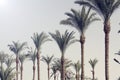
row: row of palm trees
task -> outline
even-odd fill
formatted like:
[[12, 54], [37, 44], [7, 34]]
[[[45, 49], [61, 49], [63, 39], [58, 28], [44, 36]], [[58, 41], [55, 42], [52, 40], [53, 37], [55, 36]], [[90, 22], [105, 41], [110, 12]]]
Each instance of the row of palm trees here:
[[[67, 48], [72, 44], [76, 42], [80, 42], [81, 46], [81, 80], [85, 80], [84, 67], [84, 52], [85, 36], [85, 32], [88, 27], [92, 22], [100, 20], [100, 19], [96, 17], [96, 13], [98, 13], [98, 14], [104, 22], [104, 30], [103, 28], [105, 35], [105, 80], [109, 80], [109, 40], [110, 26], [110, 18], [114, 12], [120, 5], [120, 0], [79, 0], [75, 1], [75, 4], [83, 5], [81, 10], [79, 11], [72, 9], [71, 10], [72, 13], [64, 13], [66, 14], [68, 18], [64, 20], [60, 21], [60, 24], [67, 25], [69, 25], [75, 28], [79, 31], [80, 35], [80, 40], [76, 40], [74, 35], [74, 31], [70, 32], [69, 32], [66, 30], [64, 34], [60, 34], [59, 30], [58, 32], [57, 30], [56, 33], [49, 33], [53, 39], [58, 45], [59, 48], [61, 52], [61, 57], [60, 61], [61, 65], [60, 71], [61, 75], [61, 80], [65, 80], [65, 55], [64, 55]], [[36, 33], [31, 37], [35, 45], [35, 50], [37, 58], [38, 80], [40, 80], [40, 57], [41, 57], [40, 53], [41, 45], [47, 41], [51, 41], [51, 40], [48, 35], [47, 35], [43, 32], [40, 34]], [[16, 76], [16, 80], [18, 80], [18, 71], [19, 55], [21, 52], [21, 50], [23, 50], [28, 47], [26, 47], [26, 43], [21, 44], [16, 42], [12, 42], [14, 43], [9, 45], [10, 50], [14, 52], [16, 55], [16, 72], [17, 70]], [[97, 12], [95, 13], [90, 11], [93, 10]], [[94, 70], [92, 72], [94, 75]], [[87, 9], [88, 6], [88, 11]], [[21, 69], [22, 71], [22, 66]], [[33, 63], [34, 65], [34, 62]]]
[[[0, 58], [1, 67], [0, 72], [0, 79], [3, 80], [12, 80], [16, 74], [20, 74], [20, 80], [23, 80], [23, 64], [26, 58], [27, 59], [32, 60], [33, 62], [33, 80], [35, 80], [35, 69], [36, 71], [35, 61], [37, 58], [37, 53], [32, 51], [32, 48], [31, 51], [27, 51], [30, 53], [26, 54], [19, 54], [19, 58], [20, 66], [19, 64], [20, 70], [21, 71], [17, 71], [19, 72], [13, 70], [16, 68], [11, 65], [15, 62], [15, 58], [14, 60], [13, 55], [12, 56], [4, 53], [4, 52], [1, 51], [0, 54], [1, 57]], [[54, 80], [58, 80], [57, 77], [56, 73], [57, 75], [58, 71], [61, 75], [62, 74], [61, 71], [62, 66], [61, 63], [61, 59], [55, 58], [54, 58], [53, 54], [52, 56], [48, 56], [48, 55], [46, 56], [42, 56], [41, 61], [45, 62], [47, 64], [48, 68], [47, 67], [48, 73], [48, 80], [50, 80], [52, 76], [54, 76]], [[79, 61], [76, 62], [78, 63], [72, 63], [72, 61], [67, 59], [65, 59], [65, 80], [71, 80], [75, 78], [76, 80], [79, 80], [80, 76], [79, 71], [80, 73], [81, 65]], [[92, 61], [90, 58], [89, 62], [93, 70], [92, 69], [92, 73], [94, 72], [94, 68], [97, 62], [97, 59], [93, 59]], [[75, 69], [75, 73], [69, 71], [70, 66], [71, 66]], [[50, 76], [50, 70], [52, 70], [52, 74]], [[94, 77], [94, 73], [93, 75], [93, 79], [91, 80], [95, 80]], [[71, 74], [72, 74], [72, 76], [68, 75]], [[3, 65], [4, 64], [5, 64], [7, 65]], [[6, 68], [4, 67], [6, 66]], [[74, 76], [75, 74], [75, 77]]]
[[[80, 32], [81, 36], [80, 35], [81, 51], [81, 80], [84, 80], [84, 49], [85, 37], [84, 33], [86, 29], [89, 25], [90, 23], [97, 20], [100, 20], [93, 17], [96, 14], [94, 13], [90, 14], [90, 10], [92, 9], [93, 10], [97, 12], [95, 13], [98, 13], [104, 22], [104, 30], [103, 28], [105, 35], [105, 80], [109, 80], [109, 34], [111, 29], [110, 24], [110, 19], [115, 10], [120, 6], [120, 0], [78, 0], [74, 2], [76, 3], [74, 4], [79, 4], [80, 6], [83, 5], [81, 12], [79, 12], [73, 9], [71, 9], [72, 13], [67, 13], [65, 14], [69, 17], [65, 20], [63, 20], [62, 19], [61, 24], [69, 25], [74, 27]], [[88, 12], [85, 13], [85, 11], [86, 11], [84, 6], [88, 7], [88, 9], [89, 7]]]

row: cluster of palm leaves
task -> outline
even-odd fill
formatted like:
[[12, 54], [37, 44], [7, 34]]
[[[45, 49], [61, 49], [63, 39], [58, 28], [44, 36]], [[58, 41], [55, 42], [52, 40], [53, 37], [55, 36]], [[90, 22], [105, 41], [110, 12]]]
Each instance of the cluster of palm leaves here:
[[[48, 80], [50, 80], [51, 76], [54, 75], [54, 80], [56, 80], [56, 75], [57, 71], [59, 71], [61, 80], [71, 80], [70, 76], [66, 76], [66, 74], [70, 73], [67, 70], [68, 65], [71, 65], [71, 63], [68, 59], [68, 62], [65, 57], [65, 53], [68, 47], [72, 44], [76, 42], [80, 42], [81, 46], [81, 62], [78, 62], [74, 64], [73, 63], [76, 73], [75, 79], [78, 80], [85, 80], [84, 65], [84, 52], [85, 36], [85, 32], [91, 23], [101, 20], [97, 17], [96, 18], [97, 13], [101, 16], [101, 17], [104, 22], [104, 26], [103, 30], [105, 34], [105, 80], [109, 80], [109, 41], [110, 25], [110, 18], [113, 13], [120, 5], [120, 0], [79, 0], [75, 1], [75, 4], [79, 4], [81, 8], [82, 5], [82, 7], [80, 11], [74, 10], [76, 9], [71, 9], [71, 13], [68, 12], [64, 14], [67, 15], [68, 18], [64, 20], [60, 21], [60, 24], [67, 25], [69, 25], [75, 28], [79, 31], [80, 36], [80, 40], [76, 40], [74, 35], [75, 33], [74, 31], [70, 32], [67, 29], [62, 35], [57, 29], [55, 33], [51, 33], [51, 31], [48, 36], [47, 34], [43, 32], [39, 34], [35, 32], [31, 38], [32, 39], [35, 46], [35, 48], [33, 49], [27, 47], [27, 43], [25, 41], [24, 43], [14, 42], [14, 40], [12, 44], [8, 45], [10, 50], [15, 53], [16, 57], [16, 72], [15, 70], [16, 75], [15, 79], [18, 80], [19, 72], [19, 63], [20, 65], [21, 80], [22, 80], [23, 76], [23, 63], [26, 57], [29, 57], [30, 61], [31, 59], [33, 63], [33, 80], [35, 80], [35, 69], [36, 71], [35, 61], [37, 58], [37, 76], [38, 74], [37, 80], [40, 80], [40, 67], [41, 47], [45, 42], [53, 40], [58, 44], [58, 48], [59, 48], [61, 52], [61, 56], [60, 59], [55, 60], [51, 68], [50, 65], [51, 60], [52, 62], [53, 56], [50, 57], [46, 56], [42, 56], [42, 61], [46, 62], [48, 67]], [[14, 68], [11, 69], [11, 65], [10, 63], [8, 64], [6, 70], [5, 70], [2, 66], [3, 66], [3, 64], [6, 60], [5, 61], [1, 59], [1, 68], [1, 72], [7, 72], [8, 68], [10, 71], [9, 73], [11, 73], [10, 76], [11, 77], [12, 72]], [[92, 80], [95, 80], [95, 75], [94, 77], [95, 71], [94, 73], [94, 68], [97, 62], [97, 59], [91, 60], [91, 58], [89, 62], [92, 68], [92, 71], [91, 71], [93, 75]], [[4, 77], [6, 73], [3, 74], [0, 74], [1, 80], [10, 80]], [[23, 54], [25, 49], [28, 49], [27, 54]], [[52, 75], [50, 75], [50, 69], [54, 70]], [[91, 10], [97, 11], [96, 12], [96, 13], [92, 12]], [[53, 38], [51, 40], [49, 37], [49, 35]], [[81, 67], [81, 74], [79, 74], [80, 69]], [[0, 57], [3, 58], [5, 57]], [[81, 66], [80, 64], [81, 63]], [[67, 72], [69, 73], [66, 73]]]

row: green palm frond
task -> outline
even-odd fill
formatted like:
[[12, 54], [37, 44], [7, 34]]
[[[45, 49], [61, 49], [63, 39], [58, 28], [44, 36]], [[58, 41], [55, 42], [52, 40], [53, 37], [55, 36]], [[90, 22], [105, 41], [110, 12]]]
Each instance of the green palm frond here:
[[75, 27], [82, 35], [84, 33], [90, 24], [91, 23], [98, 20], [98, 18], [94, 17], [93, 16], [97, 15], [94, 13], [90, 14], [91, 8], [91, 7], [87, 10], [89, 11], [86, 11], [86, 7], [84, 5], [81, 10], [82, 11], [77, 11], [73, 9], [71, 9], [71, 12], [73, 13], [64, 13], [69, 17], [65, 20], [63, 20], [59, 23], [65, 25], [72, 25], [70, 26]]
[[13, 40], [13, 44], [8, 45], [9, 49], [15, 53], [17, 55], [23, 50], [26, 48], [27, 48], [27, 43], [25, 42], [22, 43], [18, 42], [14, 42]]
[[1, 64], [5, 62], [8, 57], [9, 57], [8, 54], [7, 55], [4, 51], [0, 51], [0, 60]]
[[27, 57], [26, 54], [19, 54], [19, 60], [22, 65], [23, 63]]
[[[61, 66], [62, 68], [61, 61], [60, 59], [57, 59], [53, 61], [55, 62], [52, 64], [57, 70], [61, 71]], [[65, 59], [65, 69], [66, 69], [71, 66], [73, 65], [71, 60]]]
[[77, 4], [88, 6], [92, 8], [94, 10], [98, 12], [99, 15], [100, 13], [100, 15], [104, 20], [109, 19], [112, 14], [120, 5], [120, 0], [78, 0], [74, 2]]
[[55, 34], [54, 33], [50, 33], [50, 34], [54, 40], [55, 40], [59, 47], [61, 52], [63, 53], [61, 54], [64, 54], [66, 50], [67, 46], [68, 47], [73, 43], [77, 41], [75, 38], [74, 33], [76, 32], [73, 32], [73, 31], [69, 33], [67, 30], [63, 33], [65, 34], [62, 34], [57, 30]]
[[76, 62], [78, 63], [74, 63], [73, 66], [76, 72], [79, 72], [81, 68], [81, 65], [79, 61]]
[[93, 70], [98, 61], [97, 59], [93, 59], [92, 61], [90, 58], [89, 62]]
[[45, 56], [42, 56], [42, 61], [46, 63], [48, 65], [51, 63], [54, 57], [53, 55], [51, 56], [47, 56], [49, 55]]
[[45, 33], [43, 32], [39, 34], [38, 33], [34, 33], [32, 37], [31, 37], [34, 43], [36, 48], [39, 49], [40, 49], [41, 45], [47, 41], [52, 41], [48, 38], [49, 36]]
[[29, 57], [28, 55], [29, 59], [33, 62], [34, 65], [37, 58], [37, 51], [35, 49], [33, 52], [33, 49], [30, 49], [30, 51], [28, 51]]
[[6, 63], [7, 67], [11, 67], [12, 64], [16, 61], [13, 57], [13, 55], [11, 55], [5, 60], [5, 65]]

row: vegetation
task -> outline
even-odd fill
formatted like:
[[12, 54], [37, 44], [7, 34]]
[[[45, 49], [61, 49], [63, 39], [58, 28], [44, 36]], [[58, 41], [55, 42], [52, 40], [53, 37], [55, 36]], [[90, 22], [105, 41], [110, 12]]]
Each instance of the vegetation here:
[[[86, 39], [85, 33], [91, 23], [101, 20], [97, 17], [96, 18], [96, 13], [98, 13], [103, 21], [104, 21], [104, 25], [103, 29], [105, 34], [105, 62], [105, 80], [109, 80], [109, 34], [111, 29], [110, 24], [110, 19], [115, 10], [120, 6], [120, 0], [78, 0], [74, 3], [80, 5], [80, 11], [74, 10], [76, 9], [71, 9], [71, 13], [68, 12], [64, 14], [68, 17], [65, 19], [60, 21], [60, 24], [64, 25], [68, 25], [73, 27], [78, 31], [79, 35], [80, 33], [79, 40], [76, 39], [74, 31], [65, 30], [65, 31], [66, 32], [62, 33], [58, 30], [57, 29], [55, 33], [50, 32], [47, 36], [47, 34], [43, 32], [39, 33], [34, 33], [32, 37], [31, 35], [32, 42], [33, 40], [34, 47], [30, 48], [29, 47], [26, 42], [20, 43], [18, 40], [17, 42], [13, 41], [12, 43], [8, 45], [10, 51], [14, 53], [15, 54], [15, 58], [14, 59], [14, 55], [10, 55], [4, 52], [5, 51], [0, 51], [0, 80], [20, 80], [24, 80], [23, 68], [25, 65], [23, 66], [25, 59], [27, 59], [30, 61], [32, 61], [32, 71], [33, 76], [32, 80], [35, 80], [36, 74], [36, 65], [37, 67], [37, 80], [40, 80], [40, 69], [42, 65], [40, 65], [40, 61], [42, 61], [46, 63], [47, 65], [47, 70], [48, 80], [52, 79], [52, 76], [54, 80], [97, 80], [97, 78], [95, 78], [95, 67], [98, 62], [98, 60], [96, 59], [91, 59], [88, 61], [92, 69], [91, 71], [92, 73], [92, 78], [89, 77], [91, 76], [86, 77], [85, 70], [85, 65], [84, 60], [85, 56], [84, 50], [86, 49], [84, 48]], [[61, 58], [56, 58], [55, 55], [50, 56], [46, 56], [42, 55], [41, 57], [41, 48], [43, 44], [47, 42], [48, 41], [55, 41], [61, 53], [61, 56], [58, 56]], [[81, 51], [80, 56], [81, 56], [80, 60], [76, 61], [76, 63], [73, 63], [72, 60], [66, 59], [67, 56], [65, 56], [66, 51], [70, 45], [71, 45], [76, 42], [78, 42], [81, 44], [80, 48]], [[114, 61], [120, 64], [120, 61], [115, 58], [114, 57]], [[117, 54], [116, 52], [115, 54], [120, 55], [120, 50]], [[70, 55], [74, 55], [74, 53], [70, 53]], [[14, 67], [14, 62], [17, 65], [15, 66]], [[120, 76], [119, 78], [116, 80], [120, 80]], [[120, 31], [117, 32], [120, 33]], [[16, 69], [16, 70], [13, 69], [17, 68]], [[81, 74], [80, 72], [81, 70]], [[20, 79], [19, 78], [20, 75]]]

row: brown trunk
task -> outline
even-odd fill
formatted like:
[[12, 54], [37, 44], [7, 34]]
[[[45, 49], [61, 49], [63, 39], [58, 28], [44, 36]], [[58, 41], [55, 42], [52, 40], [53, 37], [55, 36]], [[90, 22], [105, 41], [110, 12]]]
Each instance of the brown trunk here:
[[23, 80], [23, 64], [21, 64], [21, 80]]
[[50, 75], [49, 77], [50, 71], [49, 73], [50, 69], [49, 64], [48, 65], [48, 80], [50, 80]]
[[56, 80], [56, 75], [54, 73], [54, 80]]
[[61, 80], [65, 80], [65, 72], [64, 59], [64, 55], [62, 55], [61, 60], [61, 67], [62, 65], [61, 70]]
[[35, 80], [35, 65], [33, 65], [33, 80]]
[[108, 80], [109, 80], [109, 38], [110, 28], [110, 24], [109, 20], [106, 20], [104, 24], [104, 28], [105, 36], [105, 79]]
[[18, 60], [18, 54], [16, 57], [16, 80], [18, 80], [18, 65], [19, 61]]
[[93, 78], [92, 80], [95, 80], [95, 75], [94, 68], [92, 72]]
[[40, 65], [39, 67], [40, 63], [40, 55], [38, 50], [37, 55], [37, 67], [38, 71], [37, 69], [38, 73], [38, 80], [40, 80]]
[[79, 75], [80, 74], [76, 73], [76, 80], [79, 80]]
[[84, 48], [85, 38], [83, 33], [80, 37], [81, 49], [81, 80], [84, 80]]

